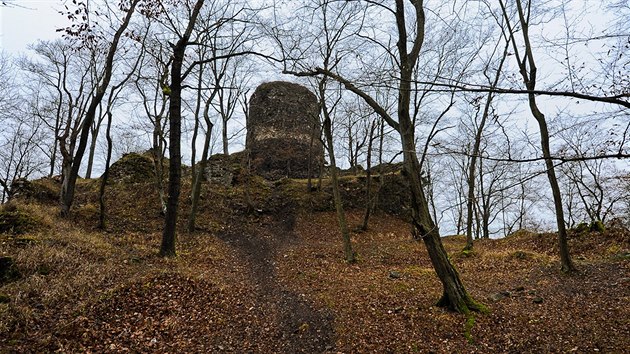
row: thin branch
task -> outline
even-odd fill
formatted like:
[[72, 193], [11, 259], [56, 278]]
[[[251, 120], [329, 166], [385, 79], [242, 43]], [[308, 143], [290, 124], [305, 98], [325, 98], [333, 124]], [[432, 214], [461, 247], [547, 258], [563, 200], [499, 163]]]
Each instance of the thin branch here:
[[[548, 160], [557, 161], [561, 163], [607, 159], [630, 159], [630, 153], [615, 153], [587, 156], [552, 156], [548, 158]], [[527, 163], [543, 161], [547, 160], [545, 157], [537, 157], [525, 159], [505, 158], [497, 158], [479, 155], [474, 155], [466, 152], [446, 149], [444, 154], [454, 154], [469, 157], [473, 157], [482, 158], [486, 160], [497, 162], [518, 163]]]
[[272, 56], [261, 53], [254, 51], [241, 51], [243, 52], [230, 53], [223, 55], [218, 55], [207, 59], [194, 61], [185, 72], [182, 76], [182, 81], [188, 76], [195, 66], [212, 62], [223, 59], [226, 59], [239, 56], [249, 55], [253, 55], [261, 57], [271, 61], [274, 61], [280, 63], [284, 62], [284, 60], [276, 58]]

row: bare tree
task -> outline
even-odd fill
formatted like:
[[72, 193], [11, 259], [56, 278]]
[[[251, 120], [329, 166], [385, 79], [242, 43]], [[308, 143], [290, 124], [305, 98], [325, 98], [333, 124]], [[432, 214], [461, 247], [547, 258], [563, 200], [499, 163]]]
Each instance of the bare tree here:
[[210, 97], [206, 100], [203, 115], [205, 126], [205, 137], [201, 159], [198, 166], [193, 179], [191, 195], [191, 209], [189, 214], [187, 227], [189, 233], [194, 232], [195, 228], [196, 216], [199, 204], [201, 193], [201, 183], [204, 178], [211, 145], [212, 132], [214, 125], [211, 120], [209, 113], [211, 102], [214, 97], [214, 94], [218, 91], [214, 90]]
[[[136, 7], [140, 0], [132, 0], [128, 8], [122, 7], [126, 13], [112, 37], [102, 69], [98, 74], [94, 91], [94, 95], [90, 99], [83, 119], [81, 124], [79, 140], [74, 155], [70, 160], [62, 178], [61, 196], [60, 200], [61, 208], [61, 215], [66, 216], [70, 213], [70, 209], [74, 199], [75, 187], [81, 165], [82, 159], [86, 149], [90, 132], [90, 128], [95, 120], [97, 110], [106, 92], [111, 80], [113, 72], [114, 59], [121, 38], [125, 32], [130, 22]], [[69, 28], [66, 33], [73, 35], [74, 29]], [[78, 9], [79, 12], [83, 10]]]
[[[469, 250], [473, 248], [473, 237], [472, 233], [473, 215], [473, 203], [475, 200], [475, 182], [477, 157], [480, 151], [482, 135], [487, 121], [491, 112], [491, 108], [493, 97], [493, 93], [489, 92], [486, 97], [480, 121], [476, 129], [475, 137], [470, 159], [469, 169], [467, 177], [468, 191], [466, 207], [467, 212], [466, 217], [466, 244], [465, 249]], [[488, 71], [490, 69], [488, 64], [484, 69], [484, 74], [490, 82], [490, 88], [496, 87], [500, 79], [503, 66], [508, 54], [509, 44], [508, 40], [503, 51], [493, 79], [490, 78]], [[485, 218], [484, 229], [484, 235], [488, 237], [488, 231], [487, 218]]]
[[217, 94], [212, 106], [221, 119], [221, 131], [222, 151], [224, 155], [229, 155], [229, 144], [231, 137], [229, 133], [229, 124], [237, 110], [241, 105], [241, 100], [244, 96], [244, 93], [248, 91], [248, 86], [251, 74], [246, 57], [236, 57], [211, 63], [211, 69], [217, 83]]
[[58, 40], [51, 42], [39, 42], [31, 47], [36, 52], [36, 58], [26, 59], [19, 61], [25, 76], [31, 79], [25, 87], [28, 93], [30, 114], [39, 118], [49, 130], [53, 138], [48, 154], [50, 163], [49, 177], [55, 173], [57, 165], [57, 153], [62, 155], [62, 170], [67, 167], [74, 154], [82, 115], [85, 113], [87, 98], [91, 93], [93, 87], [90, 74], [90, 60], [91, 54], [85, 49], [75, 50], [71, 41]]
[[[622, 199], [626, 197], [618, 183], [617, 177], [621, 175], [616, 166], [616, 162], [606, 159], [580, 159], [565, 163], [560, 166], [561, 175], [565, 177], [564, 195], [569, 199], [564, 203], [567, 210], [567, 225], [574, 226], [577, 217], [580, 221], [600, 221], [605, 222], [610, 216], [614, 214]], [[573, 129], [564, 131], [560, 134], [565, 142], [562, 151], [577, 157], [584, 156], [596, 155], [611, 149], [616, 149], [616, 141], [607, 138], [613, 136], [612, 132], [601, 134], [597, 126], [599, 119], [592, 122], [581, 122]]]
[[26, 178], [41, 169], [41, 160], [37, 154], [37, 141], [41, 138], [42, 122], [25, 115], [26, 118], [21, 118], [24, 110], [23, 100], [19, 93], [14, 87], [17, 82], [17, 68], [13, 65], [9, 56], [0, 51], [0, 91], [5, 93], [0, 97], [0, 188], [2, 192], [0, 196], [0, 204], [11, 198], [11, 183], [18, 178]]
[[[176, 256], [175, 241], [179, 198], [181, 187], [181, 131], [182, 121], [181, 110], [183, 70], [186, 49], [190, 43], [190, 38], [205, 0], [197, 0], [192, 7], [184, 29], [178, 37], [172, 48], [172, 52], [170, 72], [170, 81], [167, 87], [167, 91], [169, 98], [169, 168], [168, 195], [165, 223], [160, 250], [160, 255], [166, 257], [172, 257]], [[167, 21], [174, 23], [168, 13], [164, 11]]]
[[[196, 42], [204, 44], [198, 47], [197, 67], [198, 75], [198, 88], [195, 110], [196, 121], [193, 136], [193, 151], [192, 156], [193, 176], [191, 196], [191, 208], [188, 220], [188, 232], [194, 232], [195, 222], [201, 190], [201, 183], [205, 175], [205, 170], [211, 147], [213, 126], [210, 116], [213, 111], [220, 119], [222, 150], [225, 155], [229, 155], [229, 144], [231, 137], [228, 132], [230, 122], [240, 106], [247, 107], [246, 98], [247, 86], [252, 75], [248, 59], [243, 53], [251, 52], [252, 45], [257, 37], [256, 28], [251, 23], [243, 8], [237, 3], [226, 5], [221, 2], [212, 2], [213, 9], [200, 20], [200, 27], [204, 28]], [[198, 129], [202, 124], [199, 118], [202, 106], [205, 135], [202, 155], [198, 165], [195, 165], [196, 151], [194, 147]], [[235, 18], [240, 12], [243, 16]]]
[[339, 119], [337, 125], [341, 128], [343, 137], [339, 140], [345, 141], [345, 150], [350, 170], [355, 174], [359, 173], [361, 155], [364, 153], [364, 149], [368, 143], [370, 124], [368, 117], [374, 114], [371, 108], [367, 107], [360, 101], [355, 99], [342, 101], [344, 110], [343, 115], [343, 119]]
[[143, 46], [146, 54], [135, 73], [134, 86], [139, 97], [141, 113], [137, 113], [142, 123], [147, 124], [150, 138], [150, 150], [155, 176], [155, 181], [160, 209], [162, 215], [166, 214], [166, 204], [165, 181], [166, 169], [164, 165], [167, 146], [168, 122], [168, 96], [164, 91], [168, 82], [169, 68], [166, 51], [163, 44], [160, 40], [152, 39], [156, 34], [151, 30], [152, 26], [150, 17], [146, 25], [149, 35], [143, 40]]
[[2, 193], [0, 196], [0, 204], [4, 202], [12, 197], [12, 183], [19, 179], [27, 179], [34, 175], [42, 172], [45, 165], [45, 161], [41, 159], [37, 146], [37, 141], [42, 137], [41, 121], [33, 119], [11, 121], [10, 119], [0, 118], [1, 122], [10, 128], [4, 131], [0, 135], [0, 186]]
[[[421, 175], [421, 165], [417, 155], [414, 120], [411, 114], [411, 83], [424, 44], [426, 19], [423, 0], [410, 1], [408, 8], [403, 0], [396, 0], [394, 10], [377, 3], [373, 5], [379, 7], [381, 12], [394, 17], [397, 38], [396, 49], [388, 50], [385, 44], [381, 44], [381, 49], [385, 48], [396, 68], [397, 88], [397, 110], [395, 118], [367, 92], [338, 72], [334, 72], [325, 68], [317, 67], [308, 72], [302, 72], [297, 75], [323, 75], [337, 81], [347, 89], [362, 98], [388, 124], [398, 132], [401, 139], [404, 162], [404, 173], [410, 187], [411, 199], [412, 225], [425, 244], [434, 268], [443, 285], [444, 294], [438, 304], [456, 311], [467, 313], [472, 310], [482, 310], [484, 307], [472, 299], [466, 290], [457, 272], [451, 263], [441, 241], [437, 226], [432, 218]], [[410, 18], [414, 21], [412, 27], [406, 22]], [[406, 13], [411, 9], [411, 15]]]
[[99, 191], [99, 222], [98, 226], [101, 230], [106, 228], [106, 213], [105, 192], [108, 181], [112, 156], [113, 142], [111, 134], [111, 129], [113, 122], [113, 114], [112, 110], [115, 102], [119, 99], [119, 95], [123, 90], [127, 82], [132, 79], [139, 66], [143, 61], [144, 53], [145, 55], [144, 45], [140, 45], [139, 50], [141, 51], [123, 79], [115, 85], [110, 88], [110, 92], [106, 103], [106, 107], [105, 111], [102, 115], [101, 122], [106, 116], [106, 132], [107, 148], [105, 165], [105, 169], [101, 179]]
[[[541, 147], [547, 170], [547, 175], [552, 191], [555, 208], [556, 218], [556, 222], [558, 229], [558, 239], [561, 262], [561, 269], [565, 272], [575, 271], [575, 267], [570, 256], [568, 245], [566, 228], [564, 222], [564, 214], [561, 194], [555, 171], [555, 167], [552, 159], [549, 136], [549, 131], [545, 116], [540, 110], [537, 103], [535, 94], [531, 93], [527, 95], [531, 112], [538, 124], [540, 131]], [[528, 1], [525, 8], [521, 0], [515, 0], [517, 13], [516, 22], [516, 26], [519, 26], [523, 37], [522, 48], [519, 48], [519, 45], [515, 37], [517, 28], [512, 23], [513, 19], [509, 14], [504, 2], [500, 0], [503, 16], [504, 17], [514, 53], [523, 82], [528, 90], [532, 91], [536, 89], [537, 77], [537, 69], [532, 45], [529, 34], [529, 27], [531, 15], [531, 1]]]
[[[372, 157], [375, 141], [378, 137], [376, 133], [377, 130], [383, 132], [380, 128], [383, 123], [379, 120], [373, 119], [370, 124], [366, 162], [366, 202], [367, 202], [363, 219], [360, 229], [364, 231], [368, 230], [368, 225], [370, 217], [377, 204], [379, 191], [375, 193], [372, 192], [373, 179], [372, 170]], [[382, 174], [379, 178], [380, 185], [382, 185]], [[379, 156], [381, 153], [379, 150]]]
[[[183, 90], [191, 87], [185, 84], [186, 78], [201, 66], [220, 60], [247, 55], [256, 55], [266, 58], [271, 58], [248, 48], [237, 52], [221, 53], [214, 55], [209, 51], [209, 57], [193, 59], [186, 56], [186, 48], [191, 47], [207, 46], [212, 49], [212, 43], [205, 43], [204, 39], [211, 38], [227, 23], [238, 22], [243, 25], [247, 24], [249, 20], [241, 18], [256, 10], [238, 3], [232, 3], [228, 6], [223, 1], [214, 1], [206, 3], [202, 0], [174, 4], [167, 1], [151, 3], [143, 13], [158, 22], [163, 31], [164, 41], [169, 41], [173, 36], [176, 40], [171, 46], [168, 64], [168, 82], [164, 81], [163, 92], [169, 99], [169, 172], [167, 208], [160, 252], [161, 256], [175, 256], [175, 242], [179, 197], [181, 189], [181, 143], [183, 120], [182, 94]], [[197, 21], [202, 17], [209, 20], [203, 21]], [[206, 12], [201, 15], [203, 7]]]
[[[352, 245], [340, 191], [339, 180], [339, 174], [336, 161], [332, 126], [333, 122], [332, 115], [339, 111], [340, 103], [343, 97], [341, 90], [328, 90], [329, 80], [328, 76], [318, 77], [317, 86], [317, 91], [320, 104], [320, 113], [322, 122], [324, 141], [330, 161], [330, 169], [334, 202], [339, 226], [343, 242], [344, 257], [347, 263], [355, 263], [356, 257]], [[347, 14], [343, 16], [338, 16], [328, 22], [328, 18], [331, 14], [329, 7], [338, 7], [324, 2], [316, 6], [314, 14], [322, 17], [322, 32], [317, 40], [320, 44], [320, 52], [322, 56], [324, 70], [334, 69], [339, 62], [341, 53], [338, 46], [340, 39], [344, 36], [346, 31], [352, 31], [352, 16]], [[346, 8], [352, 9], [352, 4], [341, 4], [338, 9], [340, 14]]]
[[[333, 197], [339, 225], [343, 241], [344, 257], [347, 263], [354, 263], [356, 259], [355, 254], [353, 250], [346, 218], [340, 191], [338, 171], [336, 162], [332, 129], [331, 111], [328, 106], [326, 94], [326, 78], [319, 80], [318, 86], [318, 90], [320, 102], [320, 109], [323, 120], [323, 130], [325, 139], [326, 147], [330, 161], [330, 167], [333, 192]], [[333, 108], [340, 102], [338, 100], [332, 104]], [[325, 60], [325, 65], [327, 64], [327, 60]]]

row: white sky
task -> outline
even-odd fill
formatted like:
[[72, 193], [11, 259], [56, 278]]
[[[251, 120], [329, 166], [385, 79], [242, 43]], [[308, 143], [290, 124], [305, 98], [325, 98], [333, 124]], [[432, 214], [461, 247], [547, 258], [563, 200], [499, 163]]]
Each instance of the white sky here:
[[64, 16], [58, 13], [57, 10], [63, 8], [63, 0], [16, 0], [15, 3], [19, 4], [19, 7], [0, 7], [0, 48], [9, 53], [15, 54], [26, 51], [28, 45], [34, 43], [38, 40], [48, 40], [60, 37], [60, 33], [55, 30], [64, 26], [67, 22]]

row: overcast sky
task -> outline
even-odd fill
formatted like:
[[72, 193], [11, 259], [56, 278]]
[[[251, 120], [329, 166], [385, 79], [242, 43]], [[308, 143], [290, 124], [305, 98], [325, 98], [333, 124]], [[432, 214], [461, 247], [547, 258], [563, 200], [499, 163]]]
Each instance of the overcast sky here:
[[26, 51], [28, 45], [40, 40], [54, 39], [61, 35], [54, 30], [66, 24], [65, 18], [56, 11], [64, 6], [62, 0], [19, 0], [15, 2], [21, 5], [19, 7], [0, 7], [0, 47], [4, 50], [10, 53], [16, 53]]

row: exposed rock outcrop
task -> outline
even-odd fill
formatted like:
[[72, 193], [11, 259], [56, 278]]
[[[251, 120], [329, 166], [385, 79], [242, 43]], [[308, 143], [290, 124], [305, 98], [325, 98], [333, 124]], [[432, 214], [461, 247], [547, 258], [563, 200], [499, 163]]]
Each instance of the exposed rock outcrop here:
[[155, 176], [155, 172], [152, 159], [147, 154], [131, 153], [123, 155], [120, 159], [110, 166], [109, 179], [111, 182], [122, 183], [140, 183], [152, 181]]

